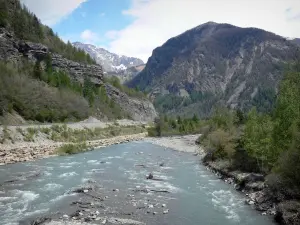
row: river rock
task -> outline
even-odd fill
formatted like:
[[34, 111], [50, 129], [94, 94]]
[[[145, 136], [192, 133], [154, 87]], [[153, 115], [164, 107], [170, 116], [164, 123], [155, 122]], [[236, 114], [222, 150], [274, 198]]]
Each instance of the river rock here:
[[147, 177], [147, 179], [153, 179], [154, 177], [152, 173], [150, 173]]
[[245, 184], [244, 190], [245, 189], [247, 191], [260, 191], [264, 189], [265, 187], [265, 183], [263, 181], [259, 181], [257, 182], [253, 182]]

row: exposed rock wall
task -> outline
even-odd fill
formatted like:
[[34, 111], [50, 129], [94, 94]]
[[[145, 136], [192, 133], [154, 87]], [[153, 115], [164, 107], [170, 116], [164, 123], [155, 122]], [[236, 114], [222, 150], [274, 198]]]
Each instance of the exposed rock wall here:
[[127, 112], [133, 120], [142, 121], [152, 121], [157, 117], [157, 113], [152, 103], [147, 99], [137, 99], [129, 96], [118, 89], [109, 84], [105, 84], [107, 95], [117, 103], [122, 109], [123, 110]]
[[72, 79], [82, 82], [86, 76], [89, 77], [92, 82], [98, 85], [103, 83], [103, 68], [99, 65], [89, 65], [83, 64], [69, 60], [65, 58], [58, 54], [54, 54], [49, 51], [48, 47], [39, 43], [34, 43], [16, 39], [15, 37], [6, 30], [0, 27], [0, 60], [15, 62], [20, 62], [24, 56], [31, 61], [41, 60], [45, 59], [48, 53], [50, 53], [52, 57], [52, 67], [66, 71], [70, 75]]

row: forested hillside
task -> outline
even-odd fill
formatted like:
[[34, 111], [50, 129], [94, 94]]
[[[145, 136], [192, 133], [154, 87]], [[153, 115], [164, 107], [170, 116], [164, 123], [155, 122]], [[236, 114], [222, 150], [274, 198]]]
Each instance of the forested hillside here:
[[82, 50], [76, 48], [69, 42], [66, 44], [54, 33], [52, 29], [42, 24], [39, 19], [17, 0], [0, 0], [0, 27], [3, 27], [14, 33], [16, 37], [20, 39], [34, 42], [41, 43], [47, 46], [53, 52], [60, 54], [69, 59], [79, 62], [91, 64], [95, 64], [95, 61], [87, 54]]
[[41, 24], [37, 17], [20, 4], [19, 0], [0, 0], [0, 114], [0, 124], [17, 124], [29, 122], [61, 122], [82, 120], [90, 116], [105, 120], [110, 120], [126, 118], [138, 120], [152, 120], [156, 115], [153, 105], [142, 93], [136, 90], [123, 87], [117, 79], [111, 84], [103, 78], [103, 68], [99, 65], [90, 65], [95, 63], [88, 54], [75, 48], [69, 43], [65, 44], [50, 28]]

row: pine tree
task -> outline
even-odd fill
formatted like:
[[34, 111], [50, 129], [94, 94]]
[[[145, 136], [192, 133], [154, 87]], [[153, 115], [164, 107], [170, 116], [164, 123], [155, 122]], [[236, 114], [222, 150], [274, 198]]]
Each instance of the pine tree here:
[[279, 94], [276, 105], [275, 112], [275, 124], [273, 134], [274, 156], [274, 160], [276, 160], [282, 152], [288, 150], [289, 146], [293, 139], [292, 125], [300, 118], [300, 71], [291, 71], [286, 74], [283, 80], [280, 85]]

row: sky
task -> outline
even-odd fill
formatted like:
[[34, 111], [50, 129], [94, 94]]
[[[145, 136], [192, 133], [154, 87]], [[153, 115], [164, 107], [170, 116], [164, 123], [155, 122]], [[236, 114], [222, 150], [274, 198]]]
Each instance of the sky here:
[[221, 23], [228, 23], [242, 27], [257, 27], [280, 35], [285, 37], [296, 38], [300, 38], [300, 0], [21, 0], [26, 6], [40, 18], [43, 23], [51, 27], [65, 41], [89, 43], [106, 49], [112, 52], [120, 54], [139, 58], [145, 61], [151, 56], [153, 49], [163, 44], [170, 38], [178, 35], [189, 29], [210, 21]]

